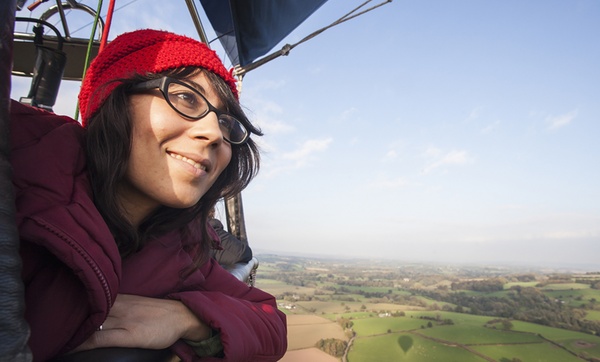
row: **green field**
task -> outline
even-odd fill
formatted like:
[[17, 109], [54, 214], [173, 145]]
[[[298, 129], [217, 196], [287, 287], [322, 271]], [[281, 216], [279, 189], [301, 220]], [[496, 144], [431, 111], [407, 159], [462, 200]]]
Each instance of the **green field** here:
[[385, 318], [373, 317], [375, 318], [358, 319], [353, 321], [354, 323], [354, 330], [358, 336], [371, 336], [385, 334], [387, 333], [388, 329], [395, 332], [414, 330], [420, 329], [422, 325], [426, 325], [427, 321], [414, 318], [400, 317], [383, 317]]
[[577, 308], [582, 306], [584, 304], [588, 304], [592, 301], [596, 301], [600, 307], [600, 290], [587, 288], [580, 288], [578, 289], [548, 290], [543, 290], [544, 294], [552, 298], [558, 299], [564, 301], [569, 306]]
[[600, 311], [587, 311], [586, 310], [587, 314], [585, 318], [586, 319], [591, 320], [600, 321]]
[[515, 286], [526, 287], [535, 287], [535, 286], [540, 283], [537, 281], [533, 281], [529, 282], [510, 282], [505, 284], [504, 287], [505, 290], [510, 289], [510, 288]]
[[445, 345], [417, 336], [411, 334], [397, 333], [392, 333], [377, 337], [356, 338], [353, 346], [348, 355], [348, 362], [395, 361], [426, 362], [438, 361], [449, 362], [484, 362], [484, 359], [464, 349]]
[[540, 343], [542, 340], [537, 336], [532, 334], [488, 328], [482, 326], [464, 325], [455, 325], [453, 326], [442, 326], [425, 329], [421, 334], [434, 338], [461, 344], [502, 344], [525, 343]]
[[538, 344], [516, 345], [501, 345], [479, 346], [472, 346], [473, 349], [492, 358], [497, 361], [510, 361], [514, 358], [518, 358], [522, 361], [533, 362], [579, 362], [582, 360], [566, 351], [547, 343], [540, 343]]
[[[261, 263], [261, 270], [272, 278], [258, 278], [256, 286], [276, 296], [283, 311], [289, 315], [297, 315], [303, 323], [291, 326], [297, 333], [287, 335], [292, 344], [312, 346], [312, 342], [301, 344], [303, 338], [314, 338], [314, 332], [301, 334], [297, 331], [312, 328], [319, 330], [321, 324], [311, 325], [311, 317], [327, 318], [341, 335], [327, 337], [348, 340], [355, 334], [348, 352], [348, 362], [386, 362], [390, 361], [425, 362], [471, 362], [484, 361], [507, 362], [519, 360], [525, 362], [551, 362], [600, 361], [600, 336], [489, 315], [512, 315], [516, 311], [521, 312], [521, 319], [536, 321], [542, 320], [549, 325], [557, 325], [576, 330], [599, 331], [591, 321], [600, 321], [600, 290], [591, 288], [589, 283], [556, 283], [543, 285], [553, 277], [536, 277], [535, 281], [506, 283], [503, 290], [488, 292], [468, 290], [451, 290], [453, 281], [484, 281], [488, 278], [496, 278], [500, 272], [494, 268], [457, 269], [453, 266], [441, 269], [436, 266], [403, 266], [401, 270], [397, 265], [378, 265], [376, 269], [360, 263], [351, 268], [349, 263], [321, 262], [288, 259], [284, 262]], [[480, 310], [489, 316], [454, 312]], [[352, 331], [343, 329], [347, 320], [352, 321]], [[522, 292], [509, 289], [516, 286], [527, 289]], [[507, 280], [515, 280], [507, 270]], [[586, 324], [578, 324], [585, 314]], [[575, 281], [584, 278], [580, 276], [568, 279]], [[449, 298], [455, 292], [457, 298]]]
[[541, 288], [541, 290], [545, 291], [546, 290], [573, 290], [584, 289], [588, 289], [591, 287], [587, 284], [575, 283], [562, 283], [558, 284], [548, 284]]
[[[508, 331], [483, 326], [492, 318], [488, 317], [448, 312], [430, 312], [408, 311], [404, 317], [374, 317], [354, 319], [355, 342], [349, 353], [349, 362], [366, 361], [482, 361], [484, 356], [499, 361], [509, 361], [516, 357], [523, 361], [558, 362], [581, 361], [575, 354], [587, 357], [600, 358], [600, 337], [566, 330], [517, 321], [512, 321], [514, 327]], [[422, 316], [453, 321], [454, 325], [439, 325], [436, 321], [432, 321], [432, 327], [426, 327], [430, 320], [418, 318]]]
[[600, 337], [578, 332], [570, 331], [562, 329], [547, 327], [531, 323], [517, 321], [513, 321], [514, 330], [523, 331], [538, 334], [576, 353], [583, 353], [589, 356], [593, 356], [600, 359]]

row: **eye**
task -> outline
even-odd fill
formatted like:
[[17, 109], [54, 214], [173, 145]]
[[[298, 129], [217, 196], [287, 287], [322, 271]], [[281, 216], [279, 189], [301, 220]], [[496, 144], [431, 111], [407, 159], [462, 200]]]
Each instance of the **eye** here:
[[168, 89], [168, 93], [170, 102], [178, 109], [184, 113], [192, 111], [190, 115], [195, 115], [205, 108], [205, 102], [201, 96], [194, 90], [188, 87], [175, 83], [171, 83]]
[[178, 106], [182, 106], [190, 108], [196, 108], [200, 101], [200, 97], [193, 92], [189, 91], [179, 91], [177, 92], [170, 92], [169, 95], [171, 102], [177, 103]]
[[225, 130], [230, 131], [232, 130], [234, 121], [225, 115], [220, 115], [219, 119], [219, 124], [222, 129], [227, 129]]

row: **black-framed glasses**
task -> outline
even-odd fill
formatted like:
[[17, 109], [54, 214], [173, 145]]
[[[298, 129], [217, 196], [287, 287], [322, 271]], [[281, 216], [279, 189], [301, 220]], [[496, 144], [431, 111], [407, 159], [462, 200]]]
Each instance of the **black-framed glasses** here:
[[171, 107], [174, 110], [182, 116], [190, 119], [197, 120], [202, 118], [212, 111], [217, 115], [219, 126], [225, 140], [233, 144], [242, 144], [248, 140], [249, 133], [246, 127], [236, 118], [230, 114], [219, 110], [215, 107], [196, 89], [192, 86], [180, 80], [166, 76], [160, 78], [146, 81], [133, 85], [130, 91], [143, 91], [158, 88], [166, 101]]

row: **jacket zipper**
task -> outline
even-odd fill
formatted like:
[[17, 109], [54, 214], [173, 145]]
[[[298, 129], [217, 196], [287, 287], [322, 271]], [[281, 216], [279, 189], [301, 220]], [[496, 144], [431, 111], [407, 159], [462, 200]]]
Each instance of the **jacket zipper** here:
[[112, 298], [110, 289], [104, 275], [96, 263], [85, 250], [82, 249], [78, 244], [73, 241], [68, 237], [61, 232], [57, 230], [43, 220], [35, 218], [37, 222], [41, 224], [44, 228], [61, 239], [67, 242], [69, 246], [73, 249], [80, 255], [81, 255], [88, 264], [92, 269], [99, 280], [105, 293], [108, 310], [112, 304]]

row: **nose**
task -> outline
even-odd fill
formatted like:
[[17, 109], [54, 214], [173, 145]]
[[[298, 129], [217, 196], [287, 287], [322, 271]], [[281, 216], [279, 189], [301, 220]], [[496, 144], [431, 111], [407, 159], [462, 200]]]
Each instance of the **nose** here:
[[221, 130], [219, 126], [218, 118], [215, 112], [211, 111], [203, 117], [190, 123], [191, 124], [190, 131], [190, 136], [196, 139], [206, 140], [208, 143], [217, 145], [225, 141]]

